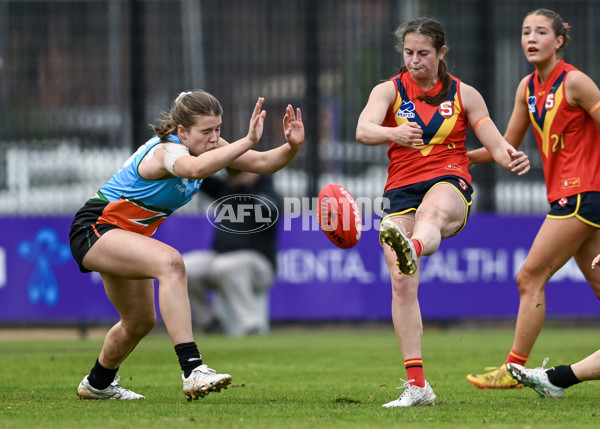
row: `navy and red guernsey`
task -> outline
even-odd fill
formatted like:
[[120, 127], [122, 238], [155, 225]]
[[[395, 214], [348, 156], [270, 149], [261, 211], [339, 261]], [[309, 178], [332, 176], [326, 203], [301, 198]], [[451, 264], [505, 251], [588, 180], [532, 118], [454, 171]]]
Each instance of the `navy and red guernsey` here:
[[462, 178], [470, 184], [471, 177], [468, 171], [468, 161], [465, 145], [468, 122], [462, 103], [460, 92], [460, 80], [452, 76], [451, 89], [447, 98], [437, 106], [432, 106], [418, 99], [419, 96], [436, 95], [441, 90], [442, 84], [439, 80], [430, 90], [424, 91], [414, 82], [409, 72], [403, 72], [391, 79], [397, 88], [397, 94], [394, 104], [388, 112], [382, 126], [395, 127], [411, 121], [419, 124], [423, 132], [423, 150], [417, 150], [403, 147], [393, 142], [389, 143], [388, 155], [390, 162], [388, 169], [388, 177], [385, 190], [393, 189], [448, 175], [454, 175]]

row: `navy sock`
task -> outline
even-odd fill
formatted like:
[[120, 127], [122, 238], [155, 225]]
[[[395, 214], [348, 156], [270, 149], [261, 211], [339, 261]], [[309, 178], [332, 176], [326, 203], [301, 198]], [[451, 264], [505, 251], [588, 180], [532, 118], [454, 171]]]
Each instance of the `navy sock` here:
[[577, 384], [581, 382], [575, 375], [570, 365], [560, 365], [549, 369], [546, 373], [548, 376], [550, 382], [555, 385], [562, 388], [567, 388], [573, 385]]
[[103, 390], [107, 388], [114, 380], [116, 375], [119, 368], [113, 369], [109, 369], [102, 366], [97, 359], [95, 364], [93, 368], [92, 368], [88, 377], [88, 380], [91, 386], [99, 390]]
[[181, 343], [175, 346], [175, 351], [178, 357], [180, 366], [186, 378], [191, 374], [192, 370], [201, 365], [202, 365], [202, 357], [199, 352], [197, 346], [194, 341], [187, 343]]

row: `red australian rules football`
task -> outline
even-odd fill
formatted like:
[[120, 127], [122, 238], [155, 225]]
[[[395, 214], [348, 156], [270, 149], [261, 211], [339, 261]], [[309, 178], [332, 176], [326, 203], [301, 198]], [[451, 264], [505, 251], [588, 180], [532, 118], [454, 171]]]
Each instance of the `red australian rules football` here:
[[329, 240], [338, 247], [345, 249], [350, 248], [356, 245], [360, 239], [362, 231], [362, 218], [360, 210], [355, 200], [348, 190], [340, 185], [331, 183], [324, 186], [319, 193], [318, 202], [318, 217], [320, 227]]

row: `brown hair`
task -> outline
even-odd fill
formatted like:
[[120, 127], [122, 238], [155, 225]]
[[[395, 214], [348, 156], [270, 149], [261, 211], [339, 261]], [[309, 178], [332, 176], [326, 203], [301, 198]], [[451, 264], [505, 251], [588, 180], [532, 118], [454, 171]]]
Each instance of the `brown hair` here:
[[[439, 22], [432, 18], [424, 17], [420, 17], [407, 22], [397, 29], [394, 33], [399, 42], [396, 47], [399, 52], [402, 52], [404, 40], [407, 34], [416, 33], [428, 37], [437, 54], [445, 44], [445, 33], [443, 28]], [[438, 76], [442, 83], [442, 90], [435, 96], [423, 96], [417, 97], [422, 101], [433, 106], [436, 106], [446, 99], [451, 89], [452, 79], [449, 74], [449, 66], [443, 58], [439, 63], [438, 68]], [[406, 65], [401, 67], [400, 72], [408, 71]]]
[[213, 95], [201, 90], [189, 92], [183, 92], [175, 99], [169, 112], [161, 114], [162, 119], [158, 125], [149, 124], [161, 141], [168, 142], [167, 136], [176, 133], [178, 125], [182, 125], [185, 129], [189, 129], [195, 122], [194, 116], [198, 115], [213, 116], [220, 116], [224, 113], [220, 103]]
[[543, 16], [547, 18], [551, 21], [551, 26], [554, 33], [556, 37], [563, 36], [563, 42], [557, 51], [557, 56], [562, 59], [562, 50], [564, 49], [571, 39], [570, 34], [570, 27], [567, 23], [563, 21], [562, 17], [557, 13], [551, 10], [542, 8], [543, 9], [538, 9], [527, 14], [526, 17], [533, 15], [539, 15]]

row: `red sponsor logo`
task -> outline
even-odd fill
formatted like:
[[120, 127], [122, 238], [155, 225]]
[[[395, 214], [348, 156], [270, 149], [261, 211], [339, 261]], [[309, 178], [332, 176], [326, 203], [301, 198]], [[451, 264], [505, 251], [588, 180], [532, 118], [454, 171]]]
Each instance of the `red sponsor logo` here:
[[462, 171], [462, 167], [460, 165], [454, 164], [447, 164], [445, 168], [446, 170], [459, 171], [459, 172]]
[[577, 187], [581, 186], [581, 182], [579, 177], [575, 178], [564, 179], [560, 182], [562, 182], [562, 186], [563, 190], [565, 188]]

